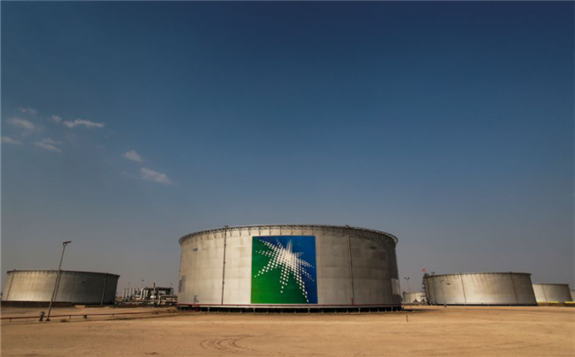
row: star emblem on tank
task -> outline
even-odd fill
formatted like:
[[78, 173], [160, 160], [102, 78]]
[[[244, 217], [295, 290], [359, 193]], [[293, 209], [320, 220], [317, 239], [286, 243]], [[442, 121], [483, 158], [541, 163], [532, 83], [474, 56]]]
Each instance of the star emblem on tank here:
[[266, 256], [270, 258], [269, 262], [253, 277], [256, 278], [276, 269], [281, 269], [280, 282], [280, 293], [283, 293], [285, 288], [292, 277], [298, 285], [307, 302], [309, 302], [308, 295], [303, 277], [305, 277], [313, 281], [313, 277], [307, 272], [305, 268], [315, 268], [310, 263], [302, 259], [303, 252], [293, 252], [292, 240], [289, 240], [285, 247], [276, 238], [276, 244], [262, 240], [259, 241], [269, 248], [267, 251], [257, 251], [257, 253]]

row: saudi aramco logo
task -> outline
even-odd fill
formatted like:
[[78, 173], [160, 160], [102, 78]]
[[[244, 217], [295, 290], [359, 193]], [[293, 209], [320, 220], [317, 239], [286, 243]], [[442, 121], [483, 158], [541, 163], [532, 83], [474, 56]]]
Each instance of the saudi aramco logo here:
[[265, 237], [253, 237], [251, 303], [258, 304], [317, 304], [316, 257], [314, 236], [267, 236]]

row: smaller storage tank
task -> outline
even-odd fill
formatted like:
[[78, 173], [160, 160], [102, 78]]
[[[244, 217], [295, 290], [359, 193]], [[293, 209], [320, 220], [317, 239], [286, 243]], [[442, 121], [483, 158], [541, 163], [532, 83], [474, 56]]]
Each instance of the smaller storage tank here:
[[537, 305], [530, 276], [532, 274], [524, 273], [505, 272], [503, 273], [466, 273], [439, 275], [429, 275], [424, 277], [428, 303], [434, 305]]
[[535, 293], [536, 299], [538, 303], [549, 303], [554, 302], [563, 303], [566, 301], [571, 301], [572, 299], [570, 288], [568, 284], [546, 284], [542, 283], [540, 284], [533, 284], [533, 288]]
[[[110, 304], [114, 303], [119, 275], [106, 273], [73, 271], [61, 271], [60, 281], [54, 302], [77, 304]], [[51, 300], [58, 274], [57, 270], [13, 270], [7, 272], [7, 276], [2, 297], [2, 301], [24, 304], [29, 303], [47, 303]]]
[[425, 293], [421, 292], [403, 292], [403, 304], [420, 303], [427, 303], [427, 299]]
[[571, 296], [572, 300], [570, 301], [575, 301], [575, 290], [571, 290]]

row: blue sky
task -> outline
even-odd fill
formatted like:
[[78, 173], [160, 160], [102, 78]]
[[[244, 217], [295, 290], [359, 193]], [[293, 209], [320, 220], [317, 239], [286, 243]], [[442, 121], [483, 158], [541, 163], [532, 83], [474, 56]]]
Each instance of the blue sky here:
[[525, 2], [449, 3], [375, 2], [353, 3], [99, 2], [2, 2], [2, 281], [8, 269], [56, 269], [62, 240], [71, 240], [63, 267], [67, 269], [105, 271], [122, 275], [119, 288], [153, 282], [177, 286], [180, 250], [178, 238], [190, 232], [227, 225], [270, 223], [348, 224], [387, 231], [397, 236], [400, 277], [411, 276], [411, 289], [418, 285], [422, 268], [439, 273], [494, 271], [532, 272], [534, 282], [565, 282], [575, 286], [573, 267], [574, 3]]

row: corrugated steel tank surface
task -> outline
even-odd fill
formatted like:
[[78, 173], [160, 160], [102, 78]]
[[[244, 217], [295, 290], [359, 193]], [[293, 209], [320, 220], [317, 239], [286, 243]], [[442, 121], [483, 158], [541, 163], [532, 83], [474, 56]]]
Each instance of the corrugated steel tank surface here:
[[537, 305], [531, 281], [531, 274], [525, 273], [510, 273], [468, 273], [426, 276], [425, 280], [428, 302], [433, 305]]
[[570, 288], [568, 284], [533, 284], [533, 287], [535, 294], [537, 302], [547, 303], [548, 302], [557, 302], [562, 303], [566, 301], [572, 301], [572, 298]]
[[180, 244], [182, 249], [178, 305], [281, 308], [288, 307], [316, 308], [321, 307], [376, 306], [401, 306], [396, 255], [397, 238], [385, 232], [345, 226], [297, 225], [262, 225], [254, 226], [228, 227], [194, 233], [180, 238]]
[[411, 303], [416, 303], [427, 302], [427, 299], [425, 293], [421, 292], [403, 292], [403, 302], [404, 304]]
[[[57, 295], [54, 301], [59, 302], [68, 302], [76, 304], [99, 304], [103, 301], [104, 304], [114, 303], [119, 275], [104, 273], [72, 271], [62, 271]], [[1, 301], [41, 302], [50, 302], [54, 289], [58, 271], [56, 270], [26, 270], [18, 271], [15, 270], [7, 272], [7, 277]]]

